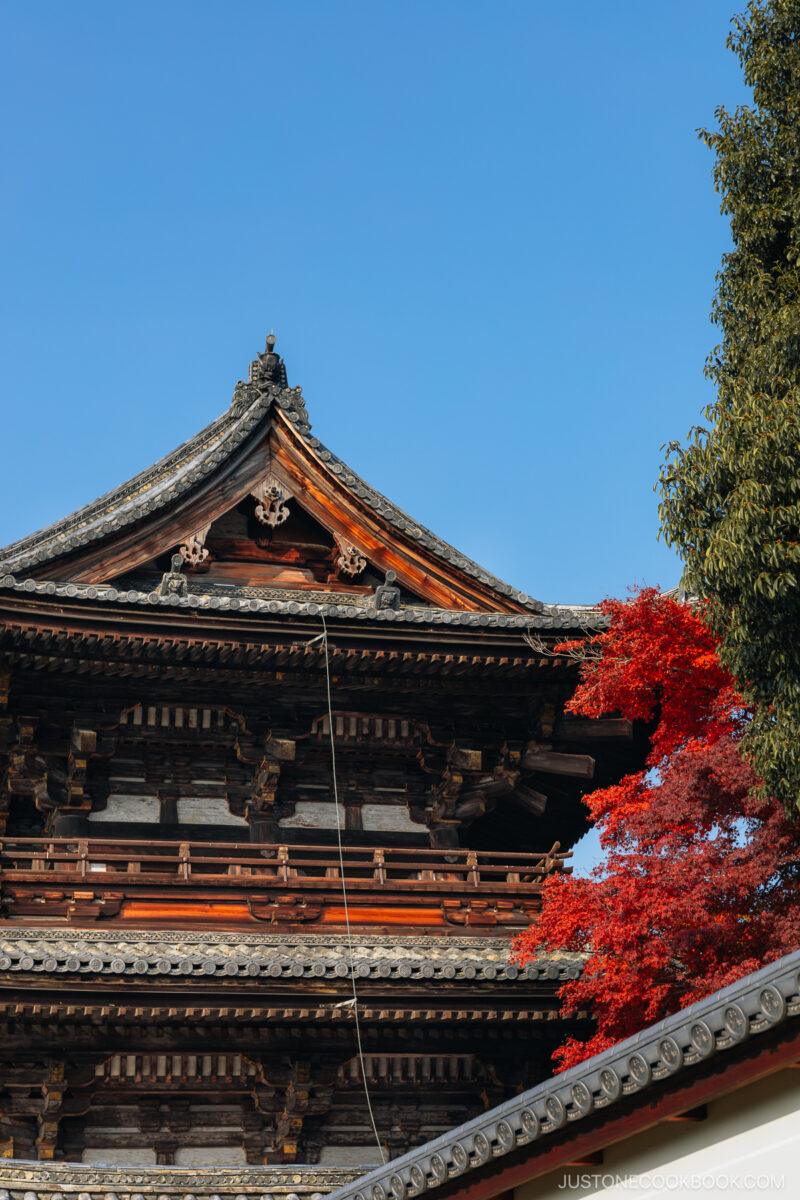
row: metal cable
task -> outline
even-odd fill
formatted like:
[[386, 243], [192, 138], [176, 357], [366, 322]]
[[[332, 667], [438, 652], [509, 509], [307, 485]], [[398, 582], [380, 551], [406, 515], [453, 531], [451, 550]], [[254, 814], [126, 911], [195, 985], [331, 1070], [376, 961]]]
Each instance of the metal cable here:
[[383, 1164], [388, 1161], [388, 1156], [381, 1142], [372, 1107], [367, 1078], [360, 1028], [355, 969], [343, 856], [342, 827], [340, 820], [336, 765], [336, 759], [331, 691], [329, 654], [327, 628], [324, 615], [320, 613], [323, 626], [323, 641], [325, 664], [332, 775], [341, 884], [345, 919], [350, 975], [353, 997], [352, 1001], [357, 1045], [363, 1084], [370, 1121]]

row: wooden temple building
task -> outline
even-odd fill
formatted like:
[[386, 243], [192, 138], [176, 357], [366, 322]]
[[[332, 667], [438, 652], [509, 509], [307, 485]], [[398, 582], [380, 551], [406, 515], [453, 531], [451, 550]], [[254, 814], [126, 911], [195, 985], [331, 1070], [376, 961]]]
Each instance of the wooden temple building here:
[[[598, 619], [586, 610], [544, 605], [497, 579], [429, 532], [364, 482], [313, 435], [300, 388], [291, 388], [271, 337], [223, 416], [144, 473], [59, 522], [0, 551], [0, 1158], [0, 1198], [28, 1193], [243, 1195], [324, 1194], [368, 1165], [406, 1152], [547, 1078], [551, 1051], [566, 1031], [555, 991], [581, 965], [568, 955], [520, 969], [508, 964], [509, 938], [536, 917], [542, 883], [585, 829], [584, 792], [619, 777], [642, 759], [643, 737], [622, 720], [583, 721], [564, 715], [578, 667], [552, 647]], [[587, 1013], [569, 1022], [572, 1033], [587, 1027]], [[356, 1042], [353, 980], [363, 1053]]]

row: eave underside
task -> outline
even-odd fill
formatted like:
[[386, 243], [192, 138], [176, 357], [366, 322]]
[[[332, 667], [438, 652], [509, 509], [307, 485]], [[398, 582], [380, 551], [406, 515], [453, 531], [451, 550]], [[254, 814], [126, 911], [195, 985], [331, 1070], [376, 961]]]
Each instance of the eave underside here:
[[[5, 597], [0, 638], [11, 723], [3, 727], [7, 746], [30, 745], [17, 779], [22, 795], [34, 795], [40, 812], [64, 805], [76, 816], [87, 815], [85, 795], [102, 808], [110, 786], [108, 765], [118, 744], [156, 779], [159, 761], [166, 771], [176, 755], [216, 760], [233, 811], [243, 818], [254, 803], [255, 769], [264, 752], [263, 738], [290, 739], [292, 760], [280, 763], [276, 784], [287, 805], [297, 785], [321, 788], [330, 772], [322, 717], [327, 712], [326, 651], [318, 615], [182, 610], [161, 603], [141, 607], [21, 591]], [[407, 832], [427, 839], [425, 811], [442, 813], [442, 819], [474, 822], [511, 792], [537, 826], [521, 849], [548, 852], [557, 840], [565, 850], [586, 825], [580, 798], [588, 788], [616, 779], [643, 755], [642, 735], [624, 722], [577, 722], [564, 720], [564, 707], [577, 679], [576, 663], [552, 651], [555, 631], [540, 646], [527, 643], [522, 629], [493, 626], [487, 617], [477, 626], [391, 623], [350, 618], [331, 628], [327, 651], [342, 768], [352, 762], [354, 786], [370, 793], [369, 803], [385, 803], [399, 786], [419, 830], [406, 821]], [[53, 782], [68, 772], [72, 729], [87, 729], [94, 757], [86, 759], [83, 790], [74, 804], [57, 799], [64, 787]], [[505, 826], [486, 841], [460, 843], [480, 850], [518, 844], [519, 826], [510, 840]], [[149, 837], [147, 830], [85, 827], [81, 836]], [[258, 837], [263, 841], [292, 840], [272, 822]], [[236, 832], [185, 831], [184, 838], [236, 838]], [[47, 786], [38, 775], [41, 754], [53, 756]], [[207, 732], [189, 727], [202, 710], [211, 722]], [[37, 829], [28, 822], [20, 836], [57, 832], [51, 825]], [[386, 741], [387, 720], [405, 732]], [[175, 792], [175, 799], [185, 795], [189, 777]], [[224, 728], [217, 729], [218, 713], [227, 713]], [[374, 772], [395, 773], [382, 783]], [[453, 787], [456, 760], [461, 783]], [[275, 820], [292, 818], [288, 807]], [[439, 784], [448, 794], [437, 800]]]

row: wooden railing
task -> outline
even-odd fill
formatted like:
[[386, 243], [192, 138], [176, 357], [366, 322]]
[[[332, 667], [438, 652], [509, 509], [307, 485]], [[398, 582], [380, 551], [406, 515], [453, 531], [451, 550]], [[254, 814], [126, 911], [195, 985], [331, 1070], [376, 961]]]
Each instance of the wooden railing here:
[[[295, 892], [332, 892], [342, 887], [338, 850], [331, 846], [246, 843], [207, 843], [67, 838], [0, 838], [0, 882], [74, 885], [83, 881], [96, 887], [176, 886], [212, 889], [289, 889]], [[513, 895], [536, 893], [550, 873], [565, 869], [566, 854], [557, 843], [544, 853], [486, 852], [460, 849], [446, 850], [346, 847], [343, 852], [344, 872], [348, 892], [424, 894]]]

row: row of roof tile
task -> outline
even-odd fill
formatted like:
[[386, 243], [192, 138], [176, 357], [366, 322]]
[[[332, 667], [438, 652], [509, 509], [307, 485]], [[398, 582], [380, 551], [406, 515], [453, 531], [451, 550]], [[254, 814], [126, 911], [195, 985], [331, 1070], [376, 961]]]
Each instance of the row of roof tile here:
[[124, 604], [271, 615], [316, 616], [402, 624], [463, 626], [527, 630], [536, 629], [569, 629], [602, 628], [606, 622], [595, 610], [583, 607], [547, 609], [548, 615], [510, 615], [480, 612], [464, 612], [432, 608], [411, 607], [395, 610], [383, 610], [335, 602], [333, 593], [330, 603], [267, 600], [232, 591], [227, 595], [191, 593], [185, 596], [161, 595], [155, 591], [147, 592], [119, 589], [113, 586], [47, 582], [30, 579], [17, 579], [13, 574], [0, 575], [0, 588], [43, 596]]
[[292, 942], [291, 938], [242, 940], [240, 936], [200, 938], [182, 933], [160, 934], [155, 942], [137, 933], [113, 938], [87, 935], [66, 940], [61, 932], [22, 930], [4, 931], [0, 941], [0, 973], [52, 975], [163, 977], [298, 979], [336, 980], [350, 977], [351, 967], [358, 979], [402, 982], [418, 980], [447, 983], [491, 981], [537, 980], [563, 981], [580, 975], [580, 957], [575, 955], [540, 959], [522, 969], [508, 963], [509, 945], [505, 939], [483, 938], [459, 939], [460, 945], [436, 946], [450, 939], [385, 938], [382, 942], [354, 942], [351, 961], [345, 938], [330, 936], [315, 943], [308, 939]]

